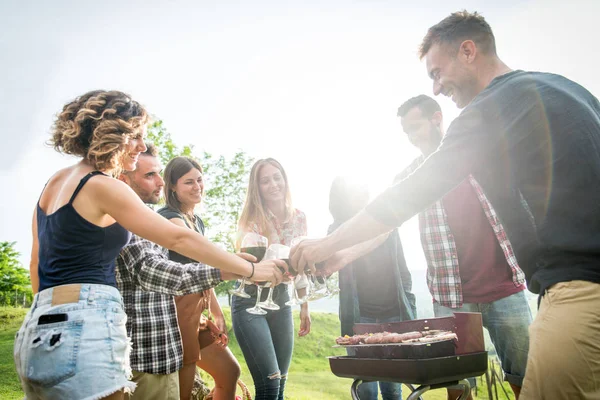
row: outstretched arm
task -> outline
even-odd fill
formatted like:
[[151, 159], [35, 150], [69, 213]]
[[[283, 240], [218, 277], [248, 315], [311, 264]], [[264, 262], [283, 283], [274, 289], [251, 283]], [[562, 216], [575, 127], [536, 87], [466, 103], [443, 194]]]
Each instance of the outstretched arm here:
[[101, 210], [112, 217], [122, 226], [139, 236], [198, 261], [213, 266], [222, 270], [246, 277], [252, 276], [252, 280], [270, 281], [275, 284], [279, 284], [283, 278], [278, 266], [288, 270], [285, 262], [278, 260], [271, 260], [258, 263], [254, 267], [248, 262], [217, 247], [201, 235], [190, 229], [179, 227], [155, 213], [145, 206], [136, 194], [124, 183], [108, 177], [99, 176], [88, 183], [93, 187], [94, 195], [93, 199]]
[[143, 290], [176, 296], [205, 291], [219, 284], [222, 276], [219, 270], [201, 263], [193, 264], [182, 264], [168, 259], [168, 251], [153, 243], [134, 234], [128, 244], [122, 250], [117, 260], [119, 270], [122, 275], [124, 270]]

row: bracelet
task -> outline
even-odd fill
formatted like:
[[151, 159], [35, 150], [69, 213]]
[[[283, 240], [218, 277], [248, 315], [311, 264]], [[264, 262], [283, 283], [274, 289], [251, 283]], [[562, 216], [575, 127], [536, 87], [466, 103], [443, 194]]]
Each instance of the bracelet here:
[[248, 263], [250, 263], [252, 267], [252, 271], [250, 275], [250, 276], [247, 277], [247, 279], [251, 279], [253, 276], [255, 271], [255, 267], [254, 263], [250, 262]]

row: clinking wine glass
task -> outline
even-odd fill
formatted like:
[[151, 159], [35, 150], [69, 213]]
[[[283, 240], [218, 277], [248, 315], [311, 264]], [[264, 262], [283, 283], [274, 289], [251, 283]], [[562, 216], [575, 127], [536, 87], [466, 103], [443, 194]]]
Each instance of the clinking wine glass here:
[[[307, 302], [307, 297], [308, 293], [304, 297], [300, 299], [297, 293], [296, 280], [298, 273], [295, 269], [292, 268], [289, 258], [289, 250], [288, 253], [288, 257], [282, 258], [287, 262], [288, 266], [288, 272], [294, 277], [291, 281], [292, 294], [292, 298], [284, 304], [292, 306], [303, 304]], [[299, 243], [307, 237], [301, 236], [292, 239], [289, 246], [294, 247]], [[307, 286], [307, 292], [309, 289]]]
[[332, 296], [336, 295], [340, 293], [340, 290], [338, 286], [335, 286], [335, 284], [332, 285], [330, 284], [331, 280], [329, 279], [331, 276], [326, 278], [326, 282], [325, 282]]
[[269, 282], [253, 282], [256, 284], [257, 288], [257, 297], [256, 302], [254, 307], [248, 308], [246, 310], [248, 313], [258, 315], [264, 315], [268, 313], [259, 306], [263, 287], [269, 287], [271, 283]]
[[[252, 255], [256, 257], [259, 263], [264, 257], [267, 248], [268, 242], [267, 238], [256, 233], [251, 232], [244, 235], [241, 245], [241, 252], [247, 253]], [[248, 298], [252, 297], [244, 291], [246, 282], [245, 278], [239, 280], [240, 283], [237, 289], [230, 289], [229, 292], [231, 295], [238, 296], [244, 298]]]
[[[286, 262], [289, 262], [289, 254], [290, 248], [287, 246], [279, 244], [273, 244], [266, 250], [265, 260], [272, 260], [277, 259], [286, 260]], [[268, 295], [266, 300], [258, 303], [259, 307], [269, 310], [279, 310], [281, 307], [272, 300], [273, 292], [273, 286], [270, 285]]]
[[[303, 302], [318, 300], [331, 294], [326, 290], [324, 278], [320, 276], [316, 277], [312, 274], [308, 267], [305, 267], [305, 273], [308, 281], [307, 292], [306, 296], [299, 300]], [[303, 240], [308, 238], [304, 236], [302, 237], [298, 237], [292, 240], [292, 248]]]
[[[310, 293], [308, 296], [308, 300], [311, 301], [317, 300], [332, 295], [327, 285], [326, 277], [322, 276], [316, 276], [312, 274], [309, 277], [309, 285], [311, 288]], [[318, 263], [314, 266], [318, 269], [321, 269], [325, 263], [324, 262]]]

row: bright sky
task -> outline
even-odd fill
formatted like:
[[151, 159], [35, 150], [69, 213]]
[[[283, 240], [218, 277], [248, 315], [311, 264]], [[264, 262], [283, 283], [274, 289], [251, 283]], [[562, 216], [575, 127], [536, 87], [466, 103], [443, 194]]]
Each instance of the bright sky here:
[[[373, 195], [385, 188], [396, 174], [418, 154], [404, 138], [395, 110], [405, 99], [422, 93], [431, 94], [432, 85], [415, 53], [426, 29], [452, 12], [463, 8], [482, 12], [495, 32], [499, 56], [512, 68], [547, 71], [563, 74], [600, 96], [597, 18], [600, 13], [600, 1], [453, 1], [281, 1], [90, 1], [0, 1], [0, 120], [2, 144], [0, 148], [0, 181], [4, 196], [0, 196], [0, 241], [16, 241], [25, 266], [29, 260], [32, 212], [43, 185], [54, 171], [75, 161], [44, 146], [54, 115], [67, 101], [91, 89], [116, 89], [128, 92], [162, 120], [178, 144], [194, 144], [197, 149], [227, 155], [240, 148], [255, 158], [275, 157], [287, 170], [295, 205], [307, 214], [310, 236], [324, 236], [329, 223], [328, 194], [331, 181], [339, 173], [367, 181]], [[401, 229], [409, 267], [414, 270], [425, 268], [414, 219]], [[449, 100], [439, 99], [447, 124], [460, 113]]]

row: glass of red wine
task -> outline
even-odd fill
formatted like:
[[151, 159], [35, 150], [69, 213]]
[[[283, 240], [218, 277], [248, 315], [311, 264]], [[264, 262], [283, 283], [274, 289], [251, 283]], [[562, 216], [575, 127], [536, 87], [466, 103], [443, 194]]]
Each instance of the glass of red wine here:
[[[289, 257], [290, 247], [280, 244], [273, 244], [266, 250], [265, 260], [272, 260], [276, 259], [285, 260], [289, 264]], [[270, 285], [268, 295], [266, 300], [258, 303], [259, 307], [269, 310], [279, 310], [280, 306], [274, 302], [272, 298], [273, 294], [273, 287]]]
[[[246, 253], [251, 254], [257, 258], [257, 262], [259, 262], [264, 258], [268, 243], [268, 239], [265, 237], [253, 232], [245, 234], [242, 241], [240, 251]], [[239, 279], [240, 285], [235, 290], [230, 288], [229, 293], [232, 295], [244, 298], [250, 298], [251, 296], [246, 293], [245, 290], [246, 279]]]

